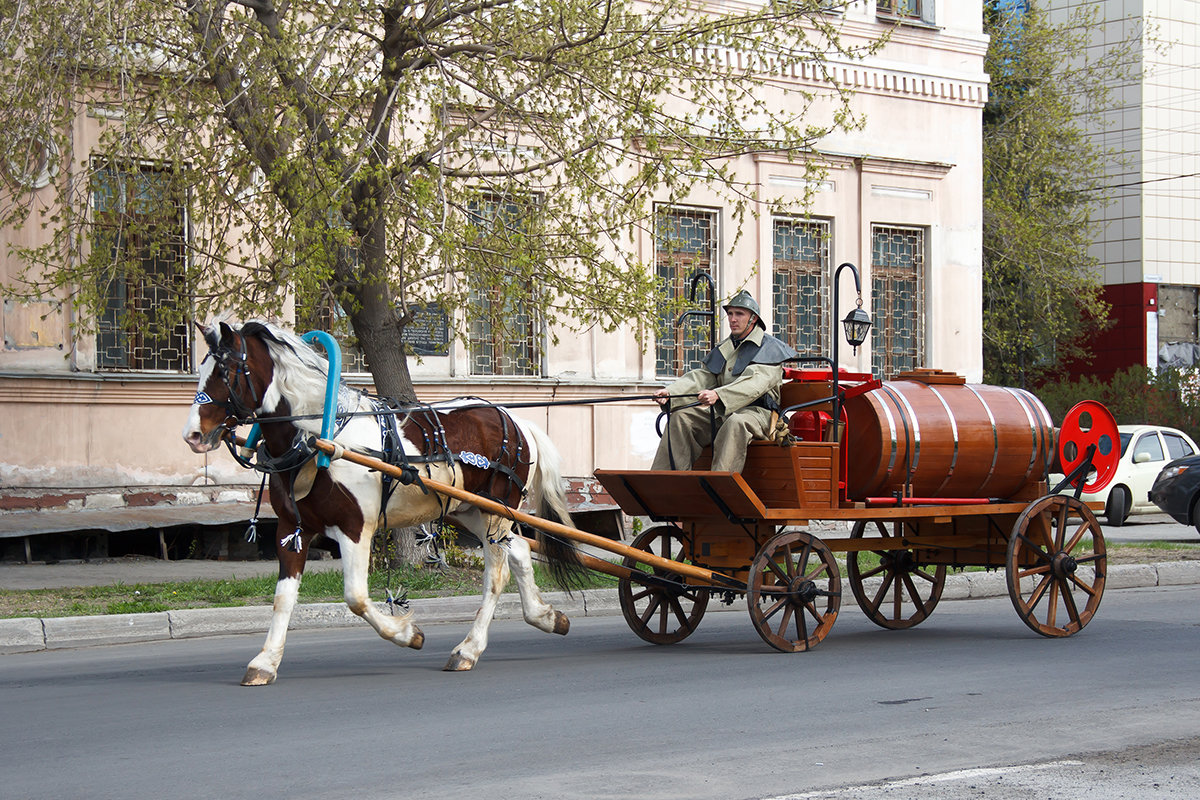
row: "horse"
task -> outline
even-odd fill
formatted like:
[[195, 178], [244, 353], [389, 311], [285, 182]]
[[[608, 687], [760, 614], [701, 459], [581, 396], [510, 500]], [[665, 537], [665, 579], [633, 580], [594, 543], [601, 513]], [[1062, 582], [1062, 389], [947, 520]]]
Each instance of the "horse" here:
[[[342, 557], [344, 596], [347, 606], [390, 642], [419, 650], [425, 640], [410, 611], [389, 616], [368, 600], [368, 574], [372, 539], [383, 526], [409, 527], [439, 519], [479, 539], [484, 551], [483, 598], [467, 636], [452, 650], [445, 671], [472, 670], [488, 643], [488, 629], [510, 571], [517, 581], [524, 620], [542, 631], [565, 635], [571, 626], [567, 617], [544, 600], [534, 580], [530, 544], [514, 530], [513, 521], [422, 488], [421, 474], [516, 508], [524, 498], [542, 517], [570, 525], [557, 450], [542, 430], [499, 407], [476, 400], [396, 408], [342, 383], [338, 392], [337, 445], [369, 454], [389, 453], [407, 468], [412, 482], [406, 483], [342, 459], [318, 469], [310, 437], [320, 433], [329, 362], [296, 335], [270, 323], [252, 319], [236, 330], [226, 323], [200, 327], [209, 350], [200, 367], [197, 392], [181, 434], [194, 453], [206, 453], [231, 440], [237, 425], [256, 421], [261, 432], [257, 468], [269, 474], [269, 499], [279, 521], [276, 549], [280, 566], [271, 620], [264, 647], [248, 664], [242, 685], [265, 685], [275, 682], [311, 539], [322, 534], [337, 542]], [[558, 584], [567, 585], [583, 571], [573, 546], [538, 532], [538, 543]], [[248, 467], [247, 450], [230, 446], [231, 452]]]

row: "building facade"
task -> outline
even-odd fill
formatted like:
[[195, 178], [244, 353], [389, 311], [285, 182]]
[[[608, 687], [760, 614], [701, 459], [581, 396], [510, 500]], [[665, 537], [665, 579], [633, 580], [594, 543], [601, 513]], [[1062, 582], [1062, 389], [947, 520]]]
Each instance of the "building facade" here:
[[[736, 236], [731, 210], [700, 182], [685, 201], [659, 207], [657, 228], [634, 238], [642, 258], [655, 261], [661, 280], [674, 292], [685, 292], [696, 271], [707, 273], [719, 302], [746, 287], [759, 299], [768, 328], [806, 354], [828, 356], [841, 319], [856, 303], [853, 281], [843, 273], [839, 307], [833, 308], [833, 274], [840, 263], [853, 262], [862, 274], [864, 307], [875, 321], [870, 340], [856, 353], [841, 346], [841, 366], [888, 376], [913, 367], [936, 367], [981, 380], [981, 112], [987, 97], [981, 3], [922, 0], [857, 0], [840, 12], [844, 35], [864, 42], [890, 29], [887, 45], [871, 59], [837, 64], [839, 79], [854, 91], [854, 105], [866, 124], [820, 142], [818, 157], [828, 170], [815, 186], [800, 167], [770, 153], [742, 157], [735, 167], [757, 189], [760, 213]], [[253, 479], [220, 450], [206, 456], [192, 454], [178, 435], [195, 389], [195, 372], [205, 350], [191, 328], [144, 340], [102, 323], [96, 336], [74, 337], [69, 316], [60, 303], [26, 304], [4, 301], [0, 366], [0, 509], [122, 507], [130, 497], [157, 495], [177, 505], [248, 500]], [[498, 342], [480, 325], [466, 341], [444, 340], [435, 325], [418, 344], [423, 355], [410, 364], [418, 394], [425, 402], [469, 395], [510, 403], [645, 395], [691, 365], [708, 347], [707, 323], [681, 331], [667, 318], [652, 331], [633, 323], [611, 333], [595, 329], [554, 339], [532, 321], [524, 342]], [[543, 425], [562, 450], [579, 501], [588, 500], [593, 469], [647, 467], [656, 447], [657, 406], [642, 398], [624, 402], [525, 409], [520, 413]], [[132, 197], [153, 196], [154, 168], [119, 175], [91, 197], [96, 217]], [[800, 198], [811, 191], [814, 200], [806, 216], [775, 216], [768, 209], [773, 200]], [[112, 305], [156, 302], [146, 285], [112, 288]], [[88, 152], [102, 119], [81, 114], [75, 135], [77, 152]], [[783, 84], [812, 85], [814, 75], [783, 75]], [[168, 279], [172, 249], [155, 250]], [[188, 208], [179, 207], [179, 236], [188, 235]], [[8, 278], [20, 267], [11, 260], [0, 263]], [[6, 231], [10, 241], [37, 231]], [[23, 176], [35, 185], [46, 176]]]
[[1092, 28], [1092, 49], [1105, 49], [1115, 42], [1134, 41], [1143, 76], [1137, 83], [1113, 85], [1115, 108], [1106, 114], [1099, 135], [1105, 148], [1116, 154], [1106, 179], [1116, 199], [1093, 216], [1098, 232], [1091, 252], [1100, 262], [1100, 275], [1115, 326], [1096, 340], [1093, 362], [1076, 370], [1106, 376], [1124, 367], [1193, 367], [1200, 363], [1200, 252], [1200, 109], [1196, 101], [1200, 86], [1200, 3], [1195, 0], [1046, 0], [1053, 21], [1061, 21], [1080, 6], [1096, 7], [1101, 24]]

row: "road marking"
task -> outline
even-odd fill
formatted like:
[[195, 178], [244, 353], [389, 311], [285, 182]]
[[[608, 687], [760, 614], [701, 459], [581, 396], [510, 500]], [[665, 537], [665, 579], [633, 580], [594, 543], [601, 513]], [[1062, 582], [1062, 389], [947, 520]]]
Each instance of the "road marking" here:
[[867, 791], [877, 792], [884, 789], [929, 785], [962, 780], [997, 777], [1057, 768], [1082, 766], [1084, 762], [1076, 760], [1063, 760], [1038, 764], [1017, 765], [1008, 767], [966, 769], [870, 784], [770, 797], [762, 800], [812, 800]]

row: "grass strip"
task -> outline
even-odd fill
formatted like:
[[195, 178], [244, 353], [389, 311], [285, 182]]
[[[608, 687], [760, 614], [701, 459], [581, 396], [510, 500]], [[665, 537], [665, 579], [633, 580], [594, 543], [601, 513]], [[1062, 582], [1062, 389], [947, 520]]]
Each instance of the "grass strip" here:
[[[277, 579], [272, 575], [259, 577], [130, 584], [27, 590], [0, 590], [0, 618], [83, 616], [153, 612], [192, 608], [228, 607], [271, 604]], [[405, 591], [410, 599], [430, 597], [479, 594], [482, 590], [482, 571], [475, 569], [453, 567], [443, 571], [412, 566], [392, 570], [390, 587], [386, 570], [369, 575], [370, 597], [383, 600], [389, 587], [396, 592]], [[298, 600], [302, 603], [343, 602], [343, 583], [341, 570], [306, 573], [301, 582]], [[548, 591], [557, 589], [540, 565], [535, 565], [535, 578], [542, 589]], [[597, 573], [594, 579], [581, 588], [599, 588], [615, 586], [615, 579]], [[515, 591], [515, 582], [511, 580], [507, 591]]]

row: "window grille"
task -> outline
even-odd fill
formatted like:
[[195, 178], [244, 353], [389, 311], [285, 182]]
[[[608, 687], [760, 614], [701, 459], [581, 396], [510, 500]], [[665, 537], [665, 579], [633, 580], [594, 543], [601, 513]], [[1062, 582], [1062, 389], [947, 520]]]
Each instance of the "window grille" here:
[[902, 372], [925, 366], [925, 310], [926, 306], [924, 282], [925, 264], [925, 233], [924, 229], [889, 226], [872, 226], [872, 261], [871, 268], [873, 324], [870, 335], [873, 368], [876, 374], [886, 379]]
[[773, 249], [773, 319], [775, 336], [792, 345], [801, 355], [824, 356], [829, 352], [829, 282], [828, 277], [830, 226], [828, 221], [810, 220], [775, 219], [774, 224]]
[[[297, 307], [296, 332], [300, 334], [315, 330], [326, 332], [333, 336], [338, 344], [341, 357], [343, 375], [352, 374], [368, 374], [370, 370], [364, 354], [358, 346], [350, 321], [340, 306], [332, 298], [301, 308], [298, 302]], [[315, 349], [323, 351], [318, 343]]]
[[[471, 372], [475, 375], [540, 376], [540, 361], [538, 327], [535, 315], [529, 312], [527, 302], [503, 298], [495, 286], [484, 289], [473, 291], [473, 302], [483, 309], [482, 316], [472, 321], [470, 334]], [[531, 292], [533, 288], [526, 283], [525, 290]]]
[[[534, 286], [530, 279], [514, 281], [508, 288], [498, 283], [471, 288], [471, 303], [475, 310], [469, 332], [470, 373], [474, 375], [519, 376], [538, 376], [542, 373], [541, 321], [533, 309]], [[525, 204], [491, 195], [485, 195], [470, 206], [471, 222], [483, 232], [480, 236], [496, 236], [508, 239], [520, 238], [528, 224], [528, 208]], [[496, 271], [494, 281], [502, 280]]]
[[[679, 305], [688, 299], [692, 275], [702, 271], [715, 279], [717, 217], [715, 212], [696, 209], [663, 209], [656, 217], [656, 273], [668, 300], [659, 316], [656, 337], [656, 376], [673, 377], [701, 365], [704, 357], [714, 343], [709, 342], [710, 327], [707, 319], [693, 316], [687, 319], [682, 327], [676, 327]], [[697, 293], [698, 300], [705, 289], [700, 286]]]
[[185, 258], [186, 222], [184, 201], [168, 170], [144, 165], [101, 164], [93, 174], [91, 188], [94, 219], [93, 257], [108, 260], [97, 288], [105, 302], [96, 324], [96, 365], [100, 371], [151, 371], [191, 372], [191, 336], [187, 320], [165, 325], [163, 311], [177, 308], [188, 299]]

